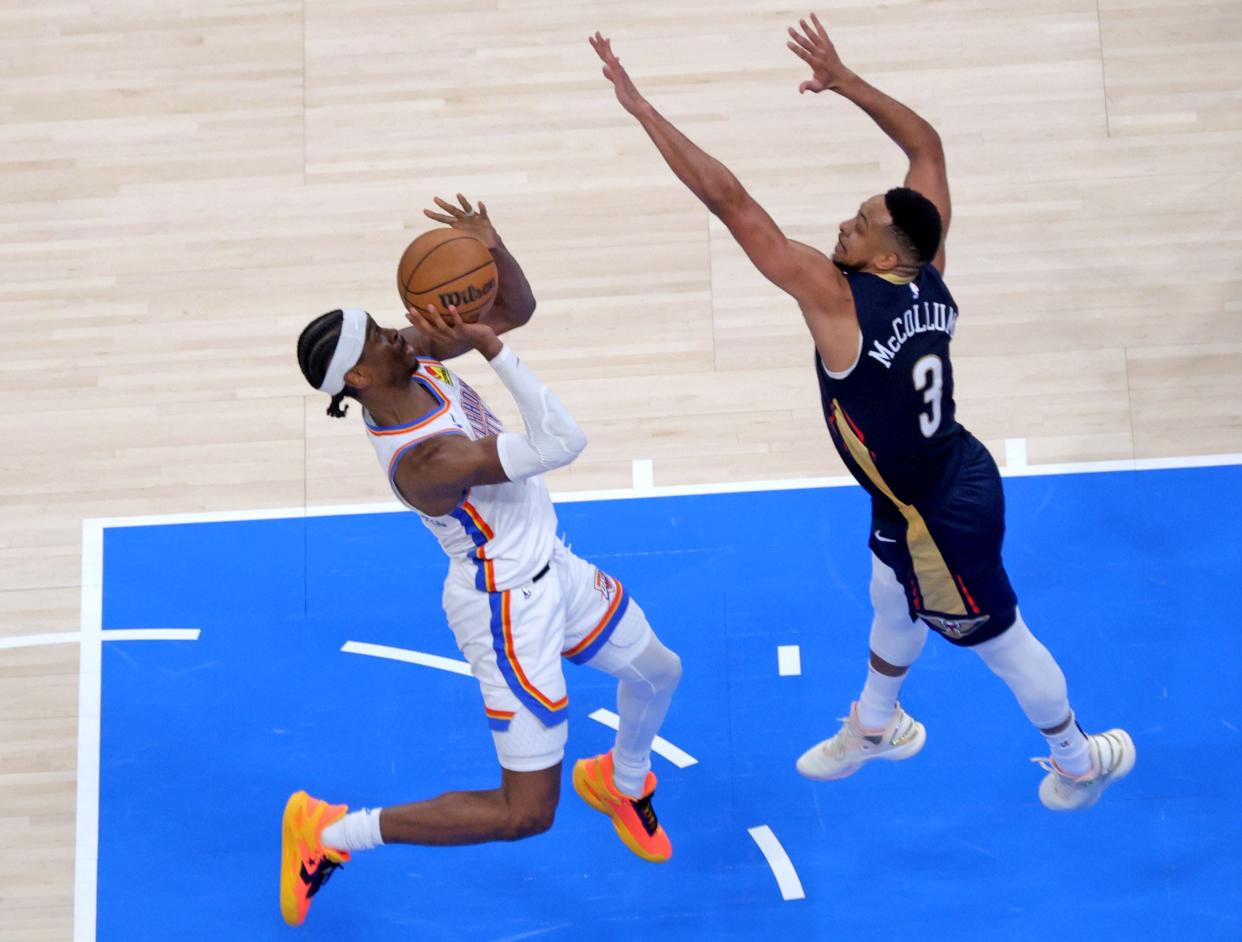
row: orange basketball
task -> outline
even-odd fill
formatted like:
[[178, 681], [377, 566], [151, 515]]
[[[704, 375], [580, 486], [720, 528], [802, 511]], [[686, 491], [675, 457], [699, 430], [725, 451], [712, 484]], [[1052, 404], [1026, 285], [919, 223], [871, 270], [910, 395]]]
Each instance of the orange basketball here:
[[446, 312], [449, 305], [455, 305], [463, 316], [474, 320], [486, 312], [495, 299], [498, 283], [498, 271], [490, 252], [479, 239], [452, 228], [440, 228], [421, 234], [406, 248], [400, 259], [397, 272], [397, 285], [403, 303], [425, 313], [429, 304], [434, 304], [441, 313]]

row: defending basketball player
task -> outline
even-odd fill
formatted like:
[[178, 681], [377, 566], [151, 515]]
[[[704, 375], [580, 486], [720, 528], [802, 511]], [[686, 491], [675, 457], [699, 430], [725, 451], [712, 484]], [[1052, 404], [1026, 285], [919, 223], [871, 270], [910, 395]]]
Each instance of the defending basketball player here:
[[572, 462], [586, 445], [586, 436], [561, 402], [526, 367], [487, 322], [466, 322], [453, 307], [444, 316], [431, 304], [424, 313], [412, 308], [407, 316], [419, 341], [445, 355], [475, 348], [488, 361], [521, 409], [526, 434], [510, 433], [469, 385], [434, 356], [420, 355], [401, 330], [380, 328], [364, 310], [335, 310], [312, 321], [298, 339], [298, 361], [309, 384], [332, 397], [329, 415], [344, 415], [343, 397], [360, 402], [369, 440], [397, 498], [422, 519], [450, 559], [442, 600], [449, 627], [481, 688], [484, 710], [501, 768], [501, 786], [490, 791], [451, 792], [423, 801], [380, 809], [350, 811], [298, 792], [289, 798], [283, 818], [281, 908], [287, 922], [300, 925], [321, 885], [350, 854], [388, 843], [445, 845], [521, 839], [549, 829], [558, 804], [569, 705], [561, 659], [592, 666], [617, 678], [619, 727], [612, 751], [575, 763], [573, 786], [590, 806], [607, 815], [628, 849], [651, 863], [667, 861], [673, 848], [651, 805], [657, 779], [650, 769], [650, 749], [681, 676], [680, 660], [657, 639], [642, 610], [621, 583], [573, 554], [556, 535], [556, 516], [542, 475]]
[[955, 418], [949, 348], [959, 311], [942, 278], [951, 208], [944, 155], [937, 131], [913, 111], [866, 83], [843, 65], [821, 22], [814, 15], [790, 31], [789, 48], [813, 69], [798, 91], [832, 91], [859, 106], [904, 152], [910, 161], [904, 185], [864, 200], [854, 216], [841, 224], [832, 257], [788, 238], [725, 166], [702, 151], [656, 111], [639, 92], [602, 34], [589, 39], [621, 104], [642, 126], [674, 173], [724, 223], [760, 273], [797, 300], [816, 347], [814, 364], [829, 432], [844, 462], [872, 499], [872, 620], [868, 677], [837, 734], [809, 749], [796, 763], [801, 774], [820, 781], [845, 778], [873, 759], [909, 759], [923, 747], [926, 730], [897, 703], [902, 684], [932, 628], [952, 644], [971, 649], [1009, 686], [1029, 720], [1042, 732], [1052, 749], [1038, 793], [1045, 807], [1066, 812], [1091, 806], [1109, 784], [1127, 775], [1136, 760], [1133, 742], [1123, 729], [1087, 736], [1075, 721], [1063, 672], [1026, 626], [1001, 560], [1005, 509], [1000, 477], [991, 455]]

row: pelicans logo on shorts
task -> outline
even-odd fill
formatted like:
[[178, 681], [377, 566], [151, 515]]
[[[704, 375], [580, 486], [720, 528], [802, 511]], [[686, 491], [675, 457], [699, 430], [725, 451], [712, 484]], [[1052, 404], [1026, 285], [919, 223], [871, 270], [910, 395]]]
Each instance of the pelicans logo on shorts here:
[[990, 614], [972, 618], [949, 618], [918, 611], [918, 617], [938, 632], [952, 639], [959, 640], [969, 635], [990, 620]]
[[601, 571], [597, 569], [595, 575], [594, 586], [596, 591], [600, 593], [606, 603], [610, 604], [617, 590], [617, 585], [613, 579]]

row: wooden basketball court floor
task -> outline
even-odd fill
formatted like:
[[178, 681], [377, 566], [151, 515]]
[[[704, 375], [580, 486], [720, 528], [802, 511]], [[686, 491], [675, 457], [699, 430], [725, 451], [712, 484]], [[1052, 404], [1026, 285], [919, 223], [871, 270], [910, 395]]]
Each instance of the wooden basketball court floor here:
[[[388, 498], [354, 418], [334, 423], [300, 377], [292, 351], [297, 332], [312, 315], [347, 302], [395, 319], [394, 264], [434, 194], [482, 197], [535, 288], [540, 310], [513, 342], [589, 430], [589, 452], [551, 482], [557, 492], [819, 478], [842, 473], [822, 428], [808, 344], [796, 309], [751, 270], [722, 228], [677, 183], [603, 82], [584, 37], [595, 28], [608, 32], [641, 88], [673, 121], [732, 168], [791, 235], [824, 246], [862, 198], [900, 181], [901, 154], [843, 100], [796, 95], [804, 66], [783, 48], [783, 28], [807, 11], [771, 3], [531, 3], [125, 2], [0, 3], [0, 189], [0, 393], [0, 561], [0, 939], [92, 939], [93, 926], [74, 925], [83, 519], [352, 504]], [[819, 7], [848, 65], [928, 116], [945, 139], [955, 206], [947, 276], [963, 310], [954, 348], [960, 416], [1008, 467], [1161, 460], [1242, 453], [1235, 385], [1242, 372], [1240, 305], [1242, 7], [1226, 0], [1050, 0], [1035, 4], [950, 0], [883, 4], [831, 2]], [[515, 411], [476, 361], [461, 365], [510, 421]]]

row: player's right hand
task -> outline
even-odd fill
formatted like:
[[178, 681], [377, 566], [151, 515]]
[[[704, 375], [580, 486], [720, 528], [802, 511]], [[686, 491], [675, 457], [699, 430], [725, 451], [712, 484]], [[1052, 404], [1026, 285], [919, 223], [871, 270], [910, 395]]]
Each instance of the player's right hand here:
[[603, 74], [613, 85], [616, 96], [621, 105], [631, 114], [636, 114], [645, 102], [617, 56], [612, 52], [610, 40], [597, 31], [594, 36], [588, 37], [588, 41], [604, 64]]
[[812, 67], [812, 80], [802, 82], [799, 87], [799, 93], [811, 92], [818, 93], [828, 89], [835, 89], [854, 74], [842, 62], [824, 27], [815, 14], [810, 13], [814, 29], [803, 18], [798, 22], [802, 29], [801, 33], [791, 27], [787, 30], [793, 41], [787, 42], [788, 48]]
[[492, 328], [485, 323], [463, 319], [455, 305], [449, 305], [446, 312], [440, 312], [434, 304], [429, 304], [424, 312], [412, 306], [407, 309], [407, 320], [432, 340], [450, 349], [459, 348], [463, 342], [478, 351], [488, 360], [498, 355], [503, 345]]

